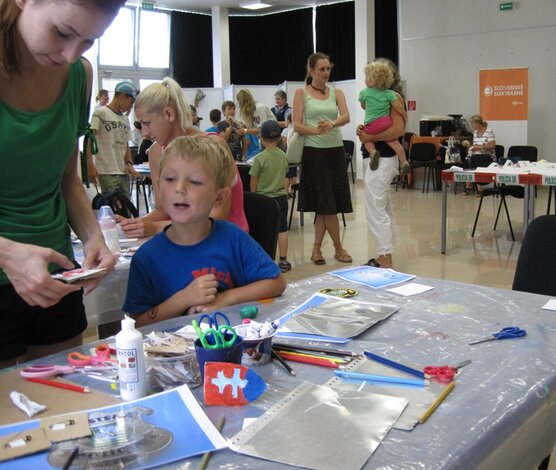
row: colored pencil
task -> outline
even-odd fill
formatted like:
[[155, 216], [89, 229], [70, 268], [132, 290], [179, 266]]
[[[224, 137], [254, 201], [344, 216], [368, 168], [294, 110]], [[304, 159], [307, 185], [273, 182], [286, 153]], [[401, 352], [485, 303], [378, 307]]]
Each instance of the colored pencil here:
[[323, 355], [315, 354], [310, 354], [306, 352], [302, 352], [298, 351], [277, 349], [277, 351], [283, 352], [288, 354], [292, 354], [300, 356], [316, 358], [317, 359], [322, 359], [331, 361], [340, 364], [347, 364], [347, 362], [349, 362], [342, 358]]
[[26, 378], [27, 381], [38, 383], [67, 390], [83, 393], [89, 393], [91, 392], [89, 388], [57, 381], [43, 378], [38, 378], [32, 377], [34, 378]]
[[331, 361], [324, 359], [313, 358], [301, 356], [281, 351], [277, 351], [277, 354], [281, 357], [286, 360], [319, 366], [339, 369], [340, 365]]
[[350, 351], [341, 350], [337, 350], [330, 348], [311, 346], [305, 346], [284, 344], [273, 342], [273, 346], [276, 348], [294, 350], [318, 352], [335, 356], [360, 356], [361, 354]]
[[[208, 452], [204, 453], [198, 468], [200, 470], [205, 470], [207, 467], [212, 455], [212, 452]], [[220, 433], [222, 430], [225, 422], [225, 418], [223, 415], [216, 426], [217, 429]]]
[[365, 351], [364, 354], [366, 357], [370, 359], [396, 369], [424, 379], [425, 375], [423, 371], [420, 371], [396, 362], [378, 355]]
[[292, 376], [296, 376], [296, 373], [287, 362], [278, 355], [274, 349], [272, 349], [271, 352], [271, 356], [279, 362]]
[[429, 408], [423, 415], [419, 420], [420, 425], [421, 424], [425, 423], [432, 414], [445, 399], [452, 391], [455, 387], [455, 383], [453, 382], [448, 385], [437, 399]]
[[350, 379], [368, 381], [377, 382], [381, 382], [385, 384], [392, 384], [415, 385], [422, 386], [426, 385], [427, 381], [423, 379], [410, 379], [394, 377], [372, 374], [361, 373], [348, 371], [335, 371], [335, 375], [343, 378]]

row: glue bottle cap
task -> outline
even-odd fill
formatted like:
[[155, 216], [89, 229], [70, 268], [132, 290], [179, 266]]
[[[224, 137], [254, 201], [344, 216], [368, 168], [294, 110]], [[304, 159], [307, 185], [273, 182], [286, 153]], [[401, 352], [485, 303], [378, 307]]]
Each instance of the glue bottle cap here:
[[135, 320], [127, 315], [126, 314], [124, 318], [121, 322], [122, 330], [129, 331], [131, 331], [135, 329]]

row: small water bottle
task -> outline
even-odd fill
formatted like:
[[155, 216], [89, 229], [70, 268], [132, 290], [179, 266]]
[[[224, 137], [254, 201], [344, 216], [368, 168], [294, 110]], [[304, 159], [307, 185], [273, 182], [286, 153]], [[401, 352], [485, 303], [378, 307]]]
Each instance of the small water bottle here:
[[120, 254], [119, 235], [115, 216], [110, 206], [102, 206], [99, 210], [97, 219], [105, 240], [105, 242], [111, 253], [116, 254]]

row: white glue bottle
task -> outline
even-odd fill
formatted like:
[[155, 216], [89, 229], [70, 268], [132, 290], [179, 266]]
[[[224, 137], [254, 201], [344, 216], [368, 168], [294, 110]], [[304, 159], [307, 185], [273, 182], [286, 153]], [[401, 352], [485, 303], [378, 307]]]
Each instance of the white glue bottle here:
[[135, 320], [127, 316], [121, 321], [122, 329], [115, 337], [118, 362], [118, 369], [120, 388], [120, 392], [122, 400], [133, 400], [141, 398], [147, 395], [147, 384], [146, 369], [143, 345], [143, 336], [135, 327]]
[[99, 210], [97, 219], [108, 248], [112, 254], [120, 254], [119, 235], [115, 216], [112, 210], [109, 206], [102, 206]]

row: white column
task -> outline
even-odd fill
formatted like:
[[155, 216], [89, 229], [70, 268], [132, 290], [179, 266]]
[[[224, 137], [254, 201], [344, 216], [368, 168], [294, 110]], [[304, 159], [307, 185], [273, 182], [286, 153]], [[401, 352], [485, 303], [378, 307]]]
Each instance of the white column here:
[[230, 75], [230, 55], [229, 36], [228, 9], [220, 7], [212, 7], [212, 32], [213, 54], [213, 62], [214, 88], [221, 88], [230, 84], [231, 80]]
[[[361, 89], [365, 88], [364, 73], [364, 68], [367, 62], [375, 57], [375, 19], [374, 10], [375, 0], [355, 0], [355, 68], [355, 78], [356, 97]], [[358, 178], [363, 178], [363, 173], [359, 148], [360, 144], [356, 140], [356, 169]], [[358, 124], [362, 124], [364, 120], [364, 111], [358, 103], [357, 103], [355, 116], [352, 117]]]

